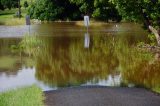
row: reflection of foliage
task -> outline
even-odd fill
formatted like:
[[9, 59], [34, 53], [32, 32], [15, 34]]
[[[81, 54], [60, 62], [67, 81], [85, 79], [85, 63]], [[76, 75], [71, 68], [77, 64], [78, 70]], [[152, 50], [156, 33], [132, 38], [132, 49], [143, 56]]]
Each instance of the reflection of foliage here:
[[0, 42], [0, 55], [6, 55], [11, 53], [9, 53], [10, 49], [10, 46], [14, 44], [16, 45], [16, 44], [20, 42], [19, 38], [18, 40], [16, 39], [12, 39], [4, 38], [2, 39], [1, 37]]
[[[159, 78], [160, 72], [160, 65], [158, 61], [154, 61], [153, 55], [149, 53], [142, 52], [142, 53], [135, 49], [136, 50], [129, 51], [128, 56], [126, 54], [124, 58], [120, 57], [119, 59], [121, 62], [122, 69], [123, 71], [121, 72], [122, 76], [122, 82], [126, 84], [135, 84], [137, 86], [141, 86], [143, 87], [155, 89], [155, 88], [160, 87], [160, 82]], [[126, 51], [125, 53], [127, 53]]]
[[108, 38], [102, 37], [93, 37], [92, 39], [92, 43], [94, 43], [90, 46], [92, 46], [89, 50], [85, 50], [83, 46], [78, 42], [73, 45], [71, 45], [70, 50], [69, 49], [70, 53], [71, 65], [72, 69], [76, 70], [77, 72], [77, 68], [80, 71], [86, 71], [86, 69], [91, 72], [106, 71], [108, 72], [113, 70], [117, 65], [118, 67], [118, 61], [117, 57], [114, 56], [114, 50], [112, 43], [111, 45], [112, 39], [108, 39], [109, 37]]
[[16, 75], [18, 72], [19, 67], [21, 66], [20, 59], [15, 56], [14, 57], [12, 56], [13, 57], [9, 56], [1, 56], [0, 59], [0, 73], [1, 71], [4, 72], [8, 75]]
[[[112, 50], [110, 50], [112, 45], [110, 44], [112, 43], [106, 43], [107, 38], [103, 40], [103, 37], [99, 39], [95, 38], [92, 40], [93, 44], [92, 48], [88, 50], [83, 48], [84, 47], [80, 44], [82, 43], [75, 42], [79, 40], [82, 41], [84, 40], [75, 38], [73, 42], [70, 41], [72, 40], [68, 37], [64, 38], [57, 37], [53, 38], [43, 38], [43, 40], [42, 41], [40, 37], [26, 37], [21, 43], [26, 45], [25, 49], [26, 53], [32, 53], [36, 61], [36, 68], [37, 70], [36, 75], [39, 80], [42, 80], [50, 85], [63, 86], [75, 85], [79, 85], [88, 81], [93, 81], [93, 78], [96, 83], [99, 79], [106, 79], [110, 71], [111, 72], [116, 67], [118, 67], [118, 59], [116, 59], [116, 57], [110, 55], [114, 55]], [[100, 46], [97, 42], [101, 42]], [[100, 62], [96, 60], [100, 60], [102, 62]], [[37, 47], [39, 47], [38, 51]], [[36, 40], [34, 41], [31, 40]]]
[[160, 81], [159, 77], [160, 73], [159, 68], [160, 70], [160, 64], [157, 62], [153, 64], [150, 64], [146, 61], [142, 61], [140, 62], [139, 63], [139, 64], [133, 66], [133, 68], [130, 64], [129, 66], [131, 66], [127, 68], [123, 73], [123, 78], [125, 79], [126, 83], [133, 83], [137, 86], [141, 86], [154, 89], [155, 88], [160, 87]]
[[[45, 63], [37, 64], [38, 66], [37, 75], [38, 79], [42, 80], [50, 84], [53, 84], [59, 86], [65, 86], [81, 84], [87, 82], [85, 81], [90, 81], [94, 78], [95, 78], [97, 82], [98, 79], [104, 79], [107, 77], [108, 73], [108, 72], [106, 69], [104, 64], [106, 64], [107, 58], [106, 60], [104, 59], [103, 58], [100, 53], [101, 49], [100, 51], [99, 49], [97, 54], [96, 50], [92, 51], [84, 50], [80, 43], [73, 42], [73, 45], [70, 41], [70, 39], [65, 39], [60, 41], [60, 39], [59, 38], [55, 38], [50, 46], [57, 46], [55, 47], [50, 47], [51, 50], [48, 52], [49, 54], [45, 56], [49, 56], [51, 58], [44, 58], [48, 61], [45, 61]], [[97, 59], [104, 60], [101, 65], [97, 60]], [[83, 55], [83, 50], [86, 53], [84, 54]], [[56, 50], [53, 49], [56, 48]], [[90, 60], [91, 58], [92, 62]], [[75, 59], [76, 57], [76, 61]], [[98, 65], [99, 63], [99, 67]]]
[[13, 38], [1, 38], [0, 41], [0, 72], [2, 72], [1, 74], [5, 73], [7, 75], [17, 75], [18, 71], [22, 68], [22, 66], [28, 67], [32, 67], [34, 64], [33, 60], [24, 54], [22, 52], [24, 48], [18, 43], [22, 40], [21, 39]]
[[159, 61], [155, 60], [153, 56], [153, 54], [146, 52], [137, 50], [137, 49], [133, 47], [131, 48], [126, 44], [128, 43], [117, 42], [116, 47], [116, 49], [115, 49], [118, 54], [117, 56], [119, 61], [120, 61], [120, 65], [122, 69], [121, 70], [122, 79], [121, 83], [123, 83], [127, 85], [130, 84], [134, 84], [135, 86], [139, 86], [147, 88], [150, 88], [158, 92], [158, 90], [160, 87], [160, 78], [159, 80], [160, 74], [160, 66]]
[[66, 86], [80, 85], [89, 81], [95, 83], [100, 80], [107, 79], [109, 75], [113, 75], [121, 73], [121, 83], [128, 84], [132, 83], [138, 86], [143, 86], [147, 88], [158, 89], [160, 85], [160, 80], [158, 79], [160, 74], [159, 68], [160, 64], [156, 60], [155, 62], [153, 57], [150, 53], [140, 52], [135, 48], [129, 45], [127, 39], [122, 37], [122, 39], [117, 37], [107, 36], [91, 36], [90, 48], [86, 49], [83, 47], [84, 40], [78, 37], [56, 37], [52, 38], [48, 37], [26, 37], [21, 43], [26, 45], [25, 50], [26, 53], [30, 53], [34, 58], [36, 62], [36, 75], [37, 79], [44, 81], [43, 82], [53, 86], [63, 87]]
[[8, 75], [13, 75], [17, 74], [17, 70], [19, 69], [20, 65], [21, 65], [19, 56], [11, 55], [10, 52], [10, 47], [12, 44], [16, 44], [20, 41], [16, 39], [1, 38], [0, 41], [0, 72], [4, 72]]

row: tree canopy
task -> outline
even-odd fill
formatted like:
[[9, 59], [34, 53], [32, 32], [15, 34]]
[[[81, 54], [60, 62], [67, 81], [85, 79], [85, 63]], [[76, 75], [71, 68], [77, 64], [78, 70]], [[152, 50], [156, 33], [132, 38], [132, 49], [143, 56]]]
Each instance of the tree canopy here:
[[159, 32], [160, 26], [160, 0], [111, 0], [114, 5], [115, 3], [117, 10], [118, 8], [119, 13], [123, 16], [123, 19], [131, 20], [132, 21], [144, 23], [144, 26], [152, 31], [153, 34], [155, 35], [158, 42], [158, 45], [160, 45], [160, 30]]
[[2, 9], [2, 10], [6, 8], [11, 9], [13, 7], [18, 7], [18, 0], [0, 0], [0, 9]]
[[24, 5], [25, 8], [29, 7], [28, 6], [28, 2], [26, 0], [23, 5]]
[[1, 2], [0, 0], [0, 10], [4, 10], [4, 7], [2, 3]]
[[86, 14], [95, 19], [107, 21], [110, 20], [114, 20], [119, 21], [121, 20], [121, 16], [119, 15], [117, 9], [116, 11], [115, 5], [110, 2], [108, 1], [110, 0], [38, 0], [34, 3], [33, 3], [29, 10], [29, 15], [30, 13], [31, 18], [37, 18], [41, 20], [75, 20], [82, 19], [85, 14], [86, 16]]
[[148, 24], [159, 27], [160, 23], [160, 0], [112, 0], [112, 1], [116, 6], [119, 12], [123, 17], [125, 19], [138, 22], [144, 22], [147, 26]]

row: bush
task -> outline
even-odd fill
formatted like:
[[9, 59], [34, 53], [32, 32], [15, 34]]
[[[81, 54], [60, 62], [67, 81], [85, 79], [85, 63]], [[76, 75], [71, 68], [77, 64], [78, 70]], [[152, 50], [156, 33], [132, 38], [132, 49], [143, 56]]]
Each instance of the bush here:
[[90, 0], [85, 1], [73, 0], [36, 0], [30, 7], [28, 13], [31, 17], [33, 19], [38, 19], [43, 21], [44, 20], [50, 21], [61, 20], [76, 20], [83, 19], [83, 17], [86, 13], [87, 14], [92, 17], [99, 20], [107, 21], [110, 19], [114, 21], [119, 21], [121, 20], [121, 16], [118, 13], [118, 12], [113, 4], [108, 1], [104, 0], [100, 1], [98, 0], [88, 1]]
[[27, 8], [29, 6], [27, 1], [24, 2], [24, 7]]
[[99, 0], [99, 3], [95, 4], [95, 8], [92, 15], [93, 17], [94, 18], [98, 20], [109, 21], [107, 20], [117, 21], [118, 22], [122, 20], [120, 19], [122, 19], [114, 5], [112, 3], [104, 1], [100, 2]]
[[30, 17], [33, 19], [45, 20], [52, 21], [57, 19], [62, 12], [63, 10], [63, 8], [57, 6], [52, 2], [49, 0], [38, 0], [38, 1], [31, 5], [29, 9], [28, 14], [30, 14]]

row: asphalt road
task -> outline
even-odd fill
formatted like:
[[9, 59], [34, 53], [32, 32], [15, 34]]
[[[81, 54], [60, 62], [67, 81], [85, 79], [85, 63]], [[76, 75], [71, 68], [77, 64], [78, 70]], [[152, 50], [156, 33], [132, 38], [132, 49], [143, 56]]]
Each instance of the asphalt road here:
[[45, 102], [46, 106], [160, 106], [160, 95], [147, 90], [142, 88], [132, 88], [114, 87], [78, 87], [74, 88], [68, 88], [52, 91], [45, 92], [45, 96], [46, 96]]

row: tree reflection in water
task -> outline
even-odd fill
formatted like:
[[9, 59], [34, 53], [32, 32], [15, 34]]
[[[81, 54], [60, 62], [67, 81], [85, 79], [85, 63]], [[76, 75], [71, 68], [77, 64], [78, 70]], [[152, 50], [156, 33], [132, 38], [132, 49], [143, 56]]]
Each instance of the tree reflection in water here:
[[36, 65], [36, 78], [41, 81], [51, 86], [63, 87], [68, 86], [75, 86], [83, 84], [89, 82], [96, 83], [101, 80], [107, 80], [109, 76], [116, 77], [117, 75], [121, 75], [120, 83], [126, 85], [130, 84], [134, 84], [137, 86], [141, 86], [152, 89], [156, 90], [160, 88], [160, 65], [159, 61], [154, 58], [153, 54], [146, 52], [140, 51], [133, 47], [133, 45], [126, 41], [131, 41], [122, 37], [104, 36], [90, 36], [90, 44], [88, 48], [84, 48], [84, 38], [80, 37], [68, 37], [64, 36], [58, 37], [38, 37], [35, 36], [31, 37], [25, 37], [22, 42], [22, 45], [26, 45], [25, 46], [24, 52], [29, 54], [34, 58]]

